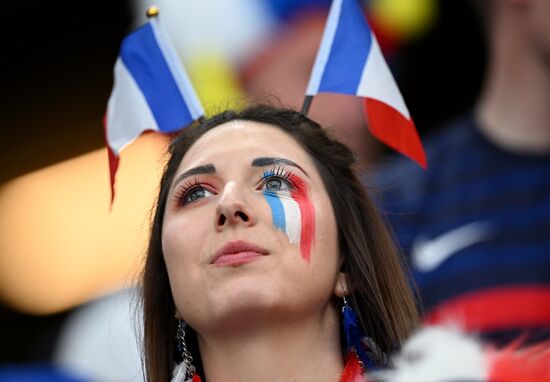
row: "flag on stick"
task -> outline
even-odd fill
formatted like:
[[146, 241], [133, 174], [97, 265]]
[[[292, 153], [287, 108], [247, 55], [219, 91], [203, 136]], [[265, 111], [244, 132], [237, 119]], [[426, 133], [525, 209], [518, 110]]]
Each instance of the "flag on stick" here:
[[320, 92], [330, 92], [354, 95], [365, 98], [365, 108], [368, 124], [372, 134], [379, 140], [412, 159], [425, 168], [427, 166], [425, 153], [415, 127], [405, 103], [379, 47], [378, 43], [367, 22], [361, 6], [358, 0], [333, 0], [318, 53], [314, 65], [307, 89], [303, 112], [307, 113], [308, 105], [311, 101], [311, 97]]
[[119, 162], [120, 151], [133, 141], [143, 132], [149, 130], [165, 133], [172, 133], [186, 126], [203, 115], [204, 111], [178, 56], [166, 32], [158, 22], [156, 17], [158, 10], [148, 10], [149, 21], [124, 39], [121, 45], [121, 50], [114, 67], [114, 86], [108, 102], [105, 118], [105, 130], [109, 159], [111, 190], [111, 204], [115, 194], [115, 177]]

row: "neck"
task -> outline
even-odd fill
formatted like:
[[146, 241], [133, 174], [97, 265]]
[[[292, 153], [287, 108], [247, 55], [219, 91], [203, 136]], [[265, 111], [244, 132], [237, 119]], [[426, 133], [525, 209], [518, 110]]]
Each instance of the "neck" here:
[[478, 106], [477, 115], [481, 128], [487, 136], [499, 146], [513, 151], [539, 153], [550, 152], [550, 62], [534, 45], [518, 20], [510, 19], [519, 16], [511, 14], [496, 18], [490, 35], [491, 43], [490, 59], [485, 84]]
[[199, 335], [199, 346], [207, 382], [260, 381], [317, 381], [338, 382], [344, 366], [340, 344], [338, 314], [332, 309], [330, 313], [321, 319], [280, 324], [266, 328], [256, 329], [222, 335]]

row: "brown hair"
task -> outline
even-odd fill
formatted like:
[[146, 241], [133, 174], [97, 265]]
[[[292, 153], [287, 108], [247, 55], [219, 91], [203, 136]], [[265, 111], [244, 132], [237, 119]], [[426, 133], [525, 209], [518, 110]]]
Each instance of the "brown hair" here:
[[[401, 344], [417, 325], [418, 317], [412, 294], [407, 284], [398, 255], [388, 231], [351, 167], [354, 162], [354, 155], [346, 146], [330, 138], [319, 125], [299, 112], [262, 105], [254, 105], [239, 111], [227, 111], [185, 129], [172, 142], [169, 148], [170, 157], [161, 180], [160, 187], [143, 274], [144, 356], [147, 377], [148, 381], [169, 381], [173, 367], [175, 350], [174, 340], [176, 332], [175, 308], [161, 246], [162, 223], [169, 187], [184, 156], [189, 149], [204, 133], [226, 122], [237, 120], [254, 121], [269, 124], [279, 128], [292, 136], [313, 159], [332, 202], [338, 229], [338, 242], [352, 291], [351, 303], [358, 316], [363, 329], [373, 338], [384, 352], [390, 351]], [[193, 355], [198, 358], [196, 343], [187, 346], [194, 349]]]

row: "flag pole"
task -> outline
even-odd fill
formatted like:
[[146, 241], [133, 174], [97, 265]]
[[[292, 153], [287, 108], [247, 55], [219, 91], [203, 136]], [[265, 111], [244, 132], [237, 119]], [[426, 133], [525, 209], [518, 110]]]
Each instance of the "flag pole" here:
[[312, 95], [306, 95], [303, 104], [301, 113], [307, 116], [308, 113], [314, 96]]

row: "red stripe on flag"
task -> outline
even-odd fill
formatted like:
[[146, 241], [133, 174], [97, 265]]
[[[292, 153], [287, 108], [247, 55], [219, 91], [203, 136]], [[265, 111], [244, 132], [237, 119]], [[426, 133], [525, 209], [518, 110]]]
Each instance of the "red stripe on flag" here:
[[426, 322], [432, 324], [456, 321], [468, 331], [484, 331], [535, 326], [550, 326], [550, 287], [536, 286], [501, 288], [486, 291], [476, 292], [453, 299], [440, 305], [428, 313], [425, 318]]
[[104, 132], [105, 140], [108, 153], [108, 157], [110, 176], [110, 187], [111, 193], [110, 206], [111, 210], [114, 201], [115, 193], [115, 178], [116, 174], [119, 164], [119, 158], [111, 148], [107, 139], [107, 113], [105, 113], [103, 118]]
[[116, 174], [119, 164], [119, 158], [109, 146], [107, 146], [108, 156], [109, 161], [110, 179], [110, 183], [111, 195], [110, 204], [112, 208], [112, 206], [114, 201], [115, 193], [115, 178]]
[[380, 101], [370, 98], [365, 98], [365, 112], [367, 121], [372, 135], [385, 144], [413, 160], [425, 169], [427, 168], [427, 159], [420, 139], [413, 121], [406, 118], [394, 108]]

